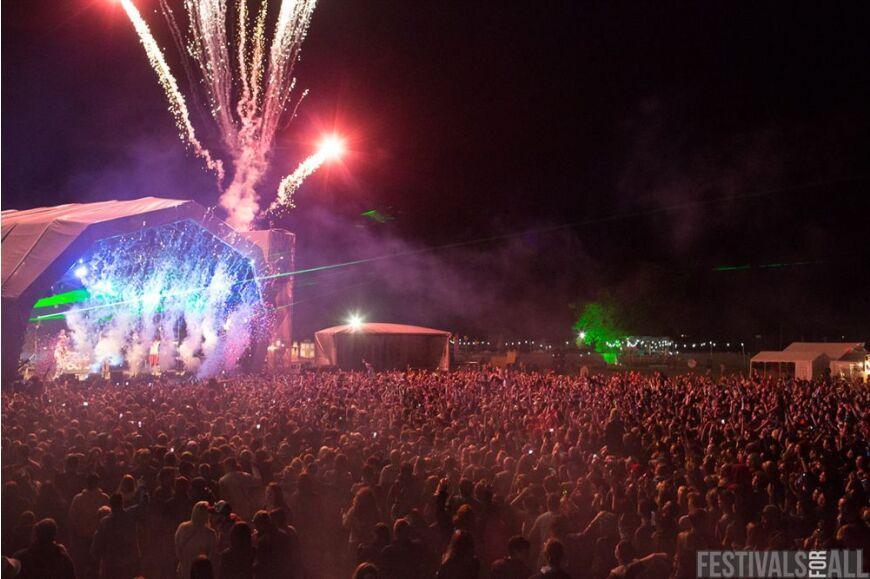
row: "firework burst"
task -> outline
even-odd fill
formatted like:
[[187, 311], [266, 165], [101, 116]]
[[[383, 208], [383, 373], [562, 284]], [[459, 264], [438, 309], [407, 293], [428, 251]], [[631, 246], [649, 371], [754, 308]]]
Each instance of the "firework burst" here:
[[[294, 72], [317, 0], [282, 0], [271, 39], [267, 37], [267, 1], [260, 0], [257, 10], [249, 11], [248, 0], [236, 0], [234, 11], [229, 8], [227, 0], [182, 0], [186, 28], [181, 25], [166, 0], [160, 0], [160, 6], [178, 50], [195, 99], [204, 102], [221, 138], [232, 168], [232, 175], [220, 198], [220, 205], [227, 212], [228, 222], [237, 229], [248, 230], [261, 209], [256, 188], [267, 170], [271, 151], [282, 123], [293, 116], [305, 92], [293, 103], [295, 83]], [[218, 177], [220, 184], [224, 182], [224, 164], [214, 157], [199, 141], [189, 117], [187, 104], [159, 46], [132, 0], [120, 0], [137, 33], [167, 98], [181, 137]], [[288, 191], [285, 182], [299, 184], [302, 166], [310, 167], [310, 158], [283, 180], [280, 191]], [[231, 38], [230, 20], [235, 24], [235, 38]], [[317, 169], [316, 165], [300, 179]]]

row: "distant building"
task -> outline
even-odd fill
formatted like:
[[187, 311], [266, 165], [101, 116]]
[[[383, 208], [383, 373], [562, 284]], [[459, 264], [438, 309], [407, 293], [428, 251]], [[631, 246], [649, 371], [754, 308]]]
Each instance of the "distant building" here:
[[624, 352], [628, 354], [652, 356], [653, 355], [665, 355], [669, 354], [675, 345], [672, 339], [666, 336], [633, 336], [626, 338], [623, 342]]

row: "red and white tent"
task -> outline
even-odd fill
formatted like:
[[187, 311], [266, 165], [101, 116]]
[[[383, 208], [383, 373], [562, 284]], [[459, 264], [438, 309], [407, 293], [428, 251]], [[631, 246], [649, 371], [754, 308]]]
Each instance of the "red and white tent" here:
[[450, 332], [423, 327], [386, 323], [364, 323], [360, 324], [336, 326], [315, 332], [315, 364], [319, 367], [336, 367], [344, 369], [362, 369], [367, 361], [376, 369], [423, 368], [445, 370], [449, 369], [449, 344]]

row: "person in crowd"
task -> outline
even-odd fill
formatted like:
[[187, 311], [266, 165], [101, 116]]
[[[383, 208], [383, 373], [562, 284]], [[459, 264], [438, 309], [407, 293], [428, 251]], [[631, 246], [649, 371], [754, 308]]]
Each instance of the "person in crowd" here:
[[219, 479], [220, 493], [222, 498], [232, 504], [237, 514], [247, 521], [261, 505], [256, 495], [261, 491], [262, 481], [250, 473], [240, 470], [238, 460], [233, 457], [227, 457], [223, 463], [225, 474]]
[[220, 579], [253, 579], [255, 554], [253, 545], [251, 528], [246, 522], [235, 522], [229, 534], [229, 547], [222, 551], [220, 556], [219, 575]]
[[4, 542], [6, 552], [13, 553], [27, 547], [32, 540], [33, 530], [38, 519], [33, 512], [28, 510], [21, 513], [17, 522], [11, 531], [6, 530], [6, 536]]
[[18, 482], [11, 480], [4, 483], [2, 489], [2, 502], [0, 506], [2, 510], [2, 518], [0, 522], [6, 531], [3, 536], [2, 544], [5, 553], [13, 552], [26, 545], [21, 544], [21, 530], [10, 532], [13, 528], [20, 529], [22, 525], [27, 525], [23, 539], [25, 544], [30, 542], [30, 529], [36, 520], [36, 516], [30, 509], [30, 503], [25, 496], [22, 496]]
[[327, 530], [324, 524], [325, 517], [323, 500], [318, 490], [317, 480], [308, 472], [301, 472], [298, 476], [296, 487], [291, 496], [290, 509], [293, 514], [292, 521], [299, 535], [301, 564], [306, 577], [315, 577], [324, 566], [324, 551], [323, 546], [327, 540]]
[[225, 501], [220, 500], [213, 505], [210, 510], [211, 517], [210, 522], [212, 529], [215, 531], [217, 539], [217, 550], [221, 552], [230, 546], [230, 535], [234, 525], [238, 522], [244, 522], [237, 515], [232, 512], [232, 506]]
[[137, 486], [135, 477], [131, 474], [127, 474], [122, 477], [116, 492], [121, 495], [124, 507], [130, 507], [136, 504], [137, 498]]
[[58, 525], [58, 539], [66, 539], [65, 525], [60, 524], [66, 522], [66, 515], [68, 511], [68, 504], [63, 498], [52, 480], [44, 480], [40, 484], [33, 510], [36, 518], [40, 520], [48, 518], [55, 520]]
[[214, 569], [211, 561], [204, 555], [199, 555], [193, 562], [191, 565], [190, 579], [215, 579]]
[[190, 577], [191, 566], [196, 559], [202, 555], [212, 560], [215, 554], [217, 541], [215, 533], [209, 526], [209, 504], [203, 501], [195, 504], [191, 512], [190, 520], [182, 523], [178, 527], [175, 534], [175, 554], [178, 561], [177, 570], [178, 579]]
[[615, 557], [618, 563], [617, 567], [613, 568], [609, 574], [607, 579], [621, 579], [632, 578], [643, 579], [647, 578], [652, 579], [669, 576], [671, 571], [666, 553], [653, 553], [637, 559], [635, 549], [630, 541], [623, 540], [618, 543], [615, 552]]
[[[193, 501], [189, 494], [190, 485], [189, 480], [183, 476], [179, 476], [173, 480], [173, 486], [171, 494], [167, 497], [163, 503], [163, 514], [172, 528], [176, 528], [181, 523], [185, 521], [190, 513], [193, 506], [197, 501]], [[155, 502], [160, 502], [155, 496]]]
[[58, 544], [55, 540], [57, 531], [57, 524], [51, 519], [43, 519], [35, 524], [32, 544], [28, 547], [15, 553], [14, 558], [20, 563], [21, 573], [17, 576], [23, 579], [76, 579], [76, 574], [73, 562], [63, 545]]
[[290, 521], [291, 517], [290, 510], [285, 500], [284, 493], [280, 485], [277, 482], [273, 481], [266, 486], [266, 493], [265, 508], [270, 512], [277, 510], [281, 510], [286, 521]]
[[547, 510], [537, 517], [529, 533], [529, 539], [534, 548], [534, 552], [537, 553], [541, 551], [545, 542], [550, 535], [551, 528], [559, 513], [561, 499], [558, 494], [549, 494], [546, 499], [546, 504]]
[[381, 550], [379, 559], [381, 563], [380, 567], [383, 571], [383, 575], [388, 578], [415, 577], [420, 575], [426, 558], [424, 546], [412, 536], [413, 531], [411, 525], [407, 520], [402, 518], [395, 521], [393, 528], [393, 540]]
[[374, 531], [371, 542], [367, 542], [359, 543], [357, 548], [356, 563], [369, 562], [373, 563], [381, 569], [383, 569], [381, 562], [381, 556], [384, 549], [391, 544], [390, 528], [384, 523], [379, 523], [374, 526]]
[[348, 534], [348, 541], [352, 552], [357, 551], [363, 545], [374, 543], [377, 538], [375, 531], [382, 518], [375, 493], [370, 487], [363, 487], [356, 494], [350, 507], [343, 517], [343, 525]]
[[371, 563], [361, 563], [356, 568], [352, 576], [352, 579], [379, 579], [380, 575], [378, 567]]
[[55, 474], [55, 482], [65, 501], [69, 503], [80, 492], [87, 486], [86, 477], [80, 470], [80, 454], [73, 452], [66, 455], [63, 462], [63, 469], [59, 472]]
[[443, 557], [437, 573], [437, 579], [477, 579], [480, 575], [480, 563], [474, 552], [474, 541], [471, 532], [467, 530], [458, 529], [454, 533]]
[[549, 539], [545, 545], [543, 550], [546, 561], [546, 563], [534, 577], [534, 579], [571, 579], [571, 577], [563, 568], [563, 562], [565, 557], [564, 546], [558, 539]]
[[276, 526], [272, 518], [267, 511], [261, 510], [254, 515], [253, 522], [256, 532], [255, 554], [253, 571], [255, 579], [293, 579], [299, 576], [299, 571], [294, 565], [294, 558], [293, 547], [287, 533]]
[[116, 492], [109, 499], [110, 514], [102, 518], [96, 531], [91, 549], [91, 554], [99, 569], [99, 575], [101, 579], [130, 579], [138, 574], [140, 554], [138, 533], [141, 509], [138, 505], [125, 509], [123, 505], [123, 497]]
[[528, 564], [530, 553], [531, 545], [529, 541], [523, 537], [518, 535], [511, 538], [508, 543], [507, 547], [508, 553], [507, 557], [495, 561], [491, 568], [490, 575], [490, 579], [528, 579], [533, 573]]
[[85, 488], [74, 497], [71, 503], [68, 516], [70, 537], [70, 551], [77, 568], [84, 574], [90, 574], [94, 567], [93, 560], [90, 555], [90, 548], [101, 518], [99, 512], [100, 508], [108, 505], [109, 499], [108, 495], [99, 488], [99, 475], [92, 473], [85, 478]]

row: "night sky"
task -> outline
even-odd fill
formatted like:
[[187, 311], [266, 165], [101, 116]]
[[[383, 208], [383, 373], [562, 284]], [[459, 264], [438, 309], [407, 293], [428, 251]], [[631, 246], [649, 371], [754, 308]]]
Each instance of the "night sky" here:
[[[298, 191], [296, 211], [273, 224], [297, 232], [300, 268], [380, 256], [376, 261], [297, 277], [296, 334], [339, 323], [354, 309], [371, 320], [426, 324], [481, 336], [561, 338], [570, 333], [574, 304], [603, 299], [618, 305], [630, 332], [742, 340], [770, 347], [791, 339], [867, 339], [870, 326], [870, 165], [870, 38], [860, 3], [427, 2], [356, 0], [321, 0], [296, 71], [300, 86], [311, 90], [296, 119], [282, 132], [270, 174], [258, 189], [269, 203], [280, 178], [311, 152], [322, 131], [346, 134], [350, 151], [342, 164], [316, 174]], [[213, 179], [179, 141], [155, 77], [121, 8], [108, 0], [31, 0], [4, 3], [2, 23], [2, 209], [25, 208], [71, 202], [155, 196], [192, 199], [214, 206], [218, 195]], [[172, 48], [154, 0], [136, 2], [165, 47]], [[198, 112], [192, 118], [207, 142], [219, 150]], [[392, 218], [382, 223], [360, 214], [373, 209]]]

